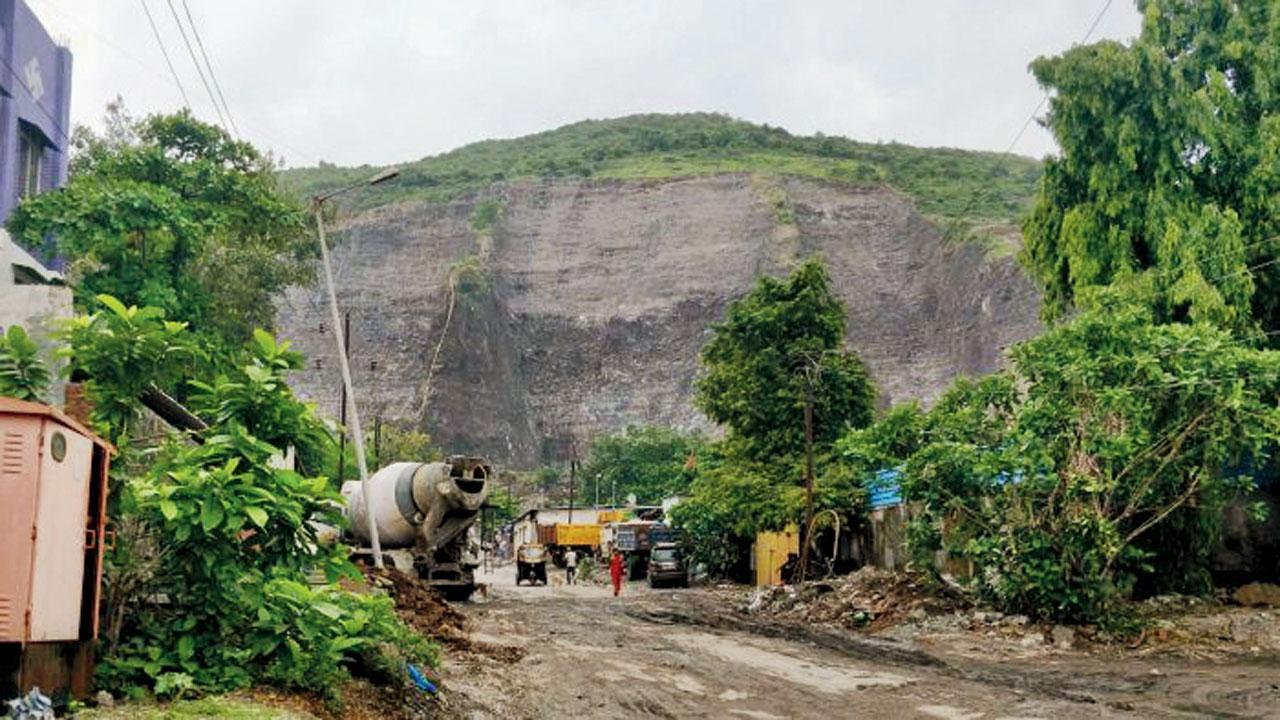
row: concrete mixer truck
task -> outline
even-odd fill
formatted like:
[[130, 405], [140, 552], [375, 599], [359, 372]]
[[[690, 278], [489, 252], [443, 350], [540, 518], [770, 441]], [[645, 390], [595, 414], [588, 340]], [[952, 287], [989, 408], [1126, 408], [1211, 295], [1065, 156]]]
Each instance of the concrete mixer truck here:
[[[419, 463], [403, 462], [390, 464], [370, 476], [369, 496], [385, 563], [404, 571], [412, 571], [451, 600], [467, 599], [475, 589], [474, 570], [479, 566], [481, 549], [477, 519], [488, 494], [488, 482], [494, 473], [491, 464], [480, 457], [453, 456], [442, 462]], [[341, 488], [355, 559], [371, 560], [372, 552], [363, 493], [359, 481], [347, 481]]]

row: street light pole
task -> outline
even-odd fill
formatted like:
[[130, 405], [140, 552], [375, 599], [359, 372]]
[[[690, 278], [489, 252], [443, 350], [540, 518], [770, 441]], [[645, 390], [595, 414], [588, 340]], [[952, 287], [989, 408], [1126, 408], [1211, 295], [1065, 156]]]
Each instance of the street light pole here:
[[367, 525], [376, 569], [384, 568], [379, 535], [373, 513], [369, 480], [363, 443], [363, 438], [347, 353], [347, 343], [337, 302], [323, 219], [323, 202], [337, 195], [366, 185], [375, 185], [398, 176], [398, 169], [390, 168], [379, 173], [365, 182], [343, 188], [314, 198], [312, 203], [318, 232], [317, 237], [321, 252], [321, 258], [329, 301], [332, 323], [346, 399], [346, 409], [350, 418], [349, 430], [356, 456]]

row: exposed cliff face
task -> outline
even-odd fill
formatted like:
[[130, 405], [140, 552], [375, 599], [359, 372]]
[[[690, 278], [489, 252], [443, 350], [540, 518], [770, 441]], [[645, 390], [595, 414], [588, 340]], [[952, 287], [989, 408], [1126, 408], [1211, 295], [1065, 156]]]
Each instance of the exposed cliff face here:
[[[1037, 332], [1038, 295], [1011, 257], [990, 258], [977, 246], [948, 246], [905, 197], [891, 190], [737, 174], [657, 182], [566, 180], [500, 186], [454, 203], [396, 205], [367, 212], [344, 224], [335, 256], [340, 302], [352, 310], [353, 370], [366, 416], [417, 421], [424, 406], [428, 430], [451, 452], [482, 452], [512, 466], [529, 467], [565, 455], [571, 436], [581, 442], [632, 423], [657, 423], [686, 428], [710, 426], [690, 404], [699, 350], [731, 301], [746, 292], [759, 274], [784, 274], [792, 263], [818, 252], [826, 259], [835, 288], [849, 308], [849, 344], [868, 362], [886, 403], [916, 398], [928, 403], [957, 375], [989, 372], [999, 366], [1001, 348]], [[281, 332], [312, 360], [293, 380], [300, 393], [336, 415], [340, 380], [331, 338], [320, 331], [328, 316], [320, 290], [295, 289], [280, 301]], [[458, 295], [428, 399], [423, 384], [447, 316], [451, 265], [468, 256], [487, 271], [488, 289]], [[498, 200], [503, 210], [494, 226], [478, 234], [471, 223], [477, 203]]]

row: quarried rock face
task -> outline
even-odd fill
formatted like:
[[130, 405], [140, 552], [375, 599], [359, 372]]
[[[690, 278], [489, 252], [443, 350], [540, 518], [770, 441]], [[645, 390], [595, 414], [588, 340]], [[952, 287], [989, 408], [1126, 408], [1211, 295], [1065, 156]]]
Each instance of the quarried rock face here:
[[[885, 403], [935, 399], [955, 375], [986, 373], [999, 367], [1002, 347], [1036, 333], [1039, 299], [1033, 285], [1010, 256], [995, 257], [977, 245], [950, 245], [904, 196], [889, 189], [731, 174], [712, 177], [658, 181], [563, 180], [495, 186], [478, 195], [444, 205], [408, 204], [382, 208], [356, 216], [341, 227], [334, 258], [340, 303], [351, 312], [352, 363], [366, 429], [376, 419], [424, 424], [449, 452], [483, 454], [518, 468], [566, 458], [572, 445], [637, 422], [685, 428], [711, 427], [691, 403], [699, 350], [728, 306], [762, 274], [785, 274], [793, 264], [817, 253], [826, 259], [834, 286], [849, 310], [848, 343], [870, 366]], [[279, 302], [281, 330], [310, 360], [292, 379], [298, 391], [330, 414], [338, 414], [340, 379], [322, 291], [294, 288]], [[502, 209], [495, 224], [478, 232], [473, 225], [477, 204], [497, 202]]]

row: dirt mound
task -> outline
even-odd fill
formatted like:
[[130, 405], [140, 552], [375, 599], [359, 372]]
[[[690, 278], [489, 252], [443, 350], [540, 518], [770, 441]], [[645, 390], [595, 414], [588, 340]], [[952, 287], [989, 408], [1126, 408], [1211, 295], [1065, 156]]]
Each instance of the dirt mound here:
[[752, 594], [743, 609], [748, 613], [787, 617], [869, 631], [875, 633], [911, 619], [920, 620], [933, 615], [949, 614], [970, 607], [964, 598], [943, 588], [930, 587], [914, 575], [868, 567], [849, 575], [827, 580], [813, 581], [797, 586], [779, 586], [761, 589]]
[[468, 632], [466, 617], [452, 606], [435, 590], [419, 579], [393, 568], [384, 568], [383, 570], [365, 569], [371, 584], [386, 589], [395, 602], [397, 615], [406, 623], [422, 634], [436, 640], [455, 651], [481, 654], [503, 662], [516, 662], [524, 656], [524, 648], [471, 640]]

